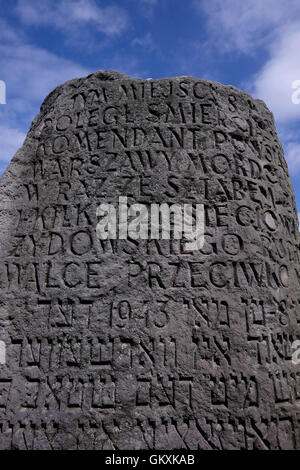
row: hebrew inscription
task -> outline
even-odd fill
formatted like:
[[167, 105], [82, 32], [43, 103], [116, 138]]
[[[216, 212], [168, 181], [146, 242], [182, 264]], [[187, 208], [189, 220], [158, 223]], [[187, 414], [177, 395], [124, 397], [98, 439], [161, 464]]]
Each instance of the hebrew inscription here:
[[[294, 346], [300, 339], [300, 274], [298, 221], [293, 190], [272, 115], [264, 103], [233, 87], [189, 77], [155, 80], [132, 79], [119, 73], [99, 71], [86, 78], [73, 80], [55, 89], [46, 99], [33, 123], [23, 146], [14, 157], [0, 184], [0, 290], [0, 449], [292, 449], [300, 449], [300, 362], [293, 361]], [[120, 197], [127, 198], [128, 204], [185, 204], [202, 205], [204, 217], [204, 245], [196, 250], [186, 250], [184, 239], [98, 238], [99, 204], [117, 204]]]

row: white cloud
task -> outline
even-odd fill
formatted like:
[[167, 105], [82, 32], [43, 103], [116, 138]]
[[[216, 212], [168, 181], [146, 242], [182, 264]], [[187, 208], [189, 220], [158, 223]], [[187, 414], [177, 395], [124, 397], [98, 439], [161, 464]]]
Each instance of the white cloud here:
[[299, 0], [247, 0], [193, 0], [193, 4], [197, 11], [205, 17], [206, 21], [208, 37], [205, 50], [211, 51], [216, 49], [218, 53], [229, 54], [242, 54], [266, 59], [264, 65], [241, 86], [247, 89], [256, 97], [264, 100], [273, 113], [279, 129], [279, 133], [284, 146], [286, 158], [292, 175], [296, 178], [296, 185], [300, 175], [300, 139], [296, 130], [300, 121], [300, 104], [293, 103], [292, 96], [296, 93], [296, 98], [300, 97], [299, 90], [292, 88], [292, 84], [300, 79], [299, 45], [300, 41], [300, 4]]
[[300, 4], [299, 0], [255, 0], [194, 0], [193, 5], [200, 12], [206, 16], [208, 33], [208, 45], [217, 48], [219, 52], [228, 53], [238, 52], [248, 55], [254, 54], [259, 55], [263, 51], [267, 58], [263, 66], [245, 85], [253, 95], [265, 101], [273, 113], [277, 122], [282, 123], [295, 119], [300, 119], [300, 105], [293, 104], [292, 99], [293, 92], [292, 83], [296, 80], [300, 80], [299, 46], [300, 42]]
[[294, 119], [300, 119], [300, 104], [293, 103], [292, 96], [297, 90], [293, 89], [292, 85], [295, 80], [300, 80], [300, 67], [299, 54], [300, 34], [299, 25], [292, 24], [289, 29], [282, 30], [275, 44], [270, 48], [270, 57], [256, 76], [253, 88], [253, 93], [258, 97], [264, 100], [274, 114], [277, 122], [285, 122]]
[[218, 46], [220, 51], [227, 52], [234, 50], [244, 53], [251, 53], [258, 47], [264, 47], [268, 48], [270, 41], [274, 40], [278, 28], [290, 21], [294, 20], [295, 16], [300, 14], [300, 2], [296, 0], [267, 0], [194, 0], [193, 5], [200, 14], [205, 14], [207, 21], [207, 26], [210, 36], [211, 42]]
[[148, 5], [154, 5], [156, 4], [158, 0], [139, 0], [140, 2]]
[[0, 17], [0, 39], [3, 43], [3, 41], [15, 42], [19, 41], [21, 35], [23, 34], [18, 31], [18, 33], [11, 27], [2, 19]]
[[4, 126], [6, 125], [0, 125], [0, 137], [1, 141], [0, 154], [0, 171], [3, 171], [6, 167], [12, 156], [13, 156], [17, 149], [21, 147], [26, 137], [25, 133], [21, 132], [20, 130]]
[[6, 105], [0, 105], [0, 172], [4, 169], [6, 165], [21, 145], [33, 118], [39, 111], [40, 106], [45, 97], [58, 85], [70, 79], [87, 75], [91, 71], [70, 60], [61, 58], [41, 48], [23, 42], [6, 23], [2, 22], [4, 27], [1, 31], [2, 37], [5, 30], [5, 39], [0, 44], [0, 60], [1, 80], [5, 80], [7, 92]]
[[139, 46], [143, 48], [145, 48], [149, 51], [153, 51], [157, 48], [152, 37], [151, 33], [147, 33], [145, 36], [141, 37], [137, 37], [132, 40], [131, 44], [134, 46]]
[[[53, 88], [67, 80], [85, 75], [91, 71], [69, 60], [61, 58], [43, 49], [30, 45], [23, 45], [7, 44], [5, 45], [0, 45], [0, 62], [1, 76], [6, 81], [8, 97], [9, 93], [19, 100], [34, 103], [40, 103]], [[7, 105], [9, 108], [9, 99]]]
[[[136, 0], [140, 7], [140, 13], [151, 22], [153, 21], [154, 14], [156, 7], [158, 3], [158, 0]], [[159, 6], [162, 7], [163, 1], [165, 4], [165, 0], [159, 0]]]
[[295, 142], [291, 141], [293, 142], [288, 142], [286, 146], [285, 147], [285, 156], [288, 163], [289, 168], [292, 175], [299, 175], [300, 173], [300, 144], [299, 142]]
[[[58, 56], [46, 50], [26, 42], [23, 37], [20, 41], [18, 35], [3, 21], [3, 28], [0, 32], [0, 37], [5, 33], [6, 40], [0, 41], [0, 60], [1, 80], [5, 80], [7, 91], [6, 105], [0, 105], [0, 140], [1, 144], [0, 157], [0, 173], [21, 145], [24, 137], [28, 131], [31, 121], [38, 112], [42, 102], [49, 93], [57, 86], [73, 78], [86, 76], [94, 71], [86, 68], [75, 62]], [[149, 72], [140, 69], [138, 60], [134, 57], [130, 57], [119, 54], [113, 54], [106, 62], [106, 68], [119, 70], [132, 76], [146, 76]]]
[[106, 68], [110, 70], [117, 70], [131, 77], [141, 78], [149, 76], [149, 70], [141, 68], [141, 65], [138, 59], [134, 56], [125, 55], [120, 53], [114, 53], [106, 62]]
[[21, 20], [27, 25], [42, 26], [44, 25], [51, 26], [67, 34], [74, 32], [77, 37], [80, 28], [92, 27], [96, 30], [109, 36], [121, 34], [128, 26], [128, 17], [125, 11], [121, 7], [114, 5], [101, 7], [93, 0], [64, 0], [60, 1], [46, 0], [18, 0], [16, 10]]

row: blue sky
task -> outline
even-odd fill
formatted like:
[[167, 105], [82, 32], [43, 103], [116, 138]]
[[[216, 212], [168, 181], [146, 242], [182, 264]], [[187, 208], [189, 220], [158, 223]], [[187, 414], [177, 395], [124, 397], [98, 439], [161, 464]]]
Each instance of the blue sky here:
[[[284, 147], [296, 194], [297, 206], [300, 211], [300, 105], [292, 102], [292, 93], [300, 103], [300, 0], [49, 0], [0, 0], [0, 80], [5, 81], [7, 89], [6, 104], [0, 105], [0, 173], [4, 171], [15, 152], [21, 146], [33, 118], [39, 111], [40, 105], [48, 93], [59, 84], [73, 78], [83, 76], [100, 69], [114, 69], [134, 77], [155, 78], [183, 75], [190, 75], [230, 84], [250, 92], [256, 97], [264, 100], [274, 114], [279, 134]], [[291, 85], [299, 79], [299, 93]]]

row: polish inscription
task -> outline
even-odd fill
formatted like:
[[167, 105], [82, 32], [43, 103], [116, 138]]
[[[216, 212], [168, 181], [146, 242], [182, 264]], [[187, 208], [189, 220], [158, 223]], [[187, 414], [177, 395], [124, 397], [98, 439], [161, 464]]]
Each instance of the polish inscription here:
[[[295, 449], [300, 448], [300, 369], [291, 362], [293, 342], [300, 339], [299, 326], [300, 278], [298, 221], [293, 192], [281, 146], [276, 133], [272, 116], [263, 103], [234, 88], [189, 77], [158, 80], [132, 79], [116, 72], [97, 72], [85, 79], [73, 80], [58, 88], [45, 100], [22, 148], [16, 155], [1, 182], [0, 224], [2, 229], [0, 279], [0, 339], [6, 346], [6, 363], [0, 366], [0, 449]], [[119, 196], [126, 196], [129, 203], [196, 203], [204, 205], [205, 245], [198, 251], [185, 252], [183, 240], [98, 240], [96, 209], [102, 202], [117, 203]]]

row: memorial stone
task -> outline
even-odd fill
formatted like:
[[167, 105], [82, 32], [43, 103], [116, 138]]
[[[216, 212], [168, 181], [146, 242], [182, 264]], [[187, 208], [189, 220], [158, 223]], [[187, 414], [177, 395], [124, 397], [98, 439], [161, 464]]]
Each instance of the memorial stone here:
[[[298, 221], [293, 189], [272, 114], [263, 102], [234, 87], [186, 76], [155, 80], [132, 79], [118, 72], [99, 71], [85, 78], [71, 80], [55, 89], [42, 104], [40, 113], [34, 120], [23, 146], [13, 158], [0, 183], [0, 289], [0, 449], [78, 449], [300, 449], [300, 277]], [[202, 205], [204, 217], [204, 245], [195, 250], [187, 250], [184, 239], [99, 237], [100, 204], [118, 207], [121, 198], [127, 198], [127, 208], [137, 203], [149, 208], [153, 204]]]

